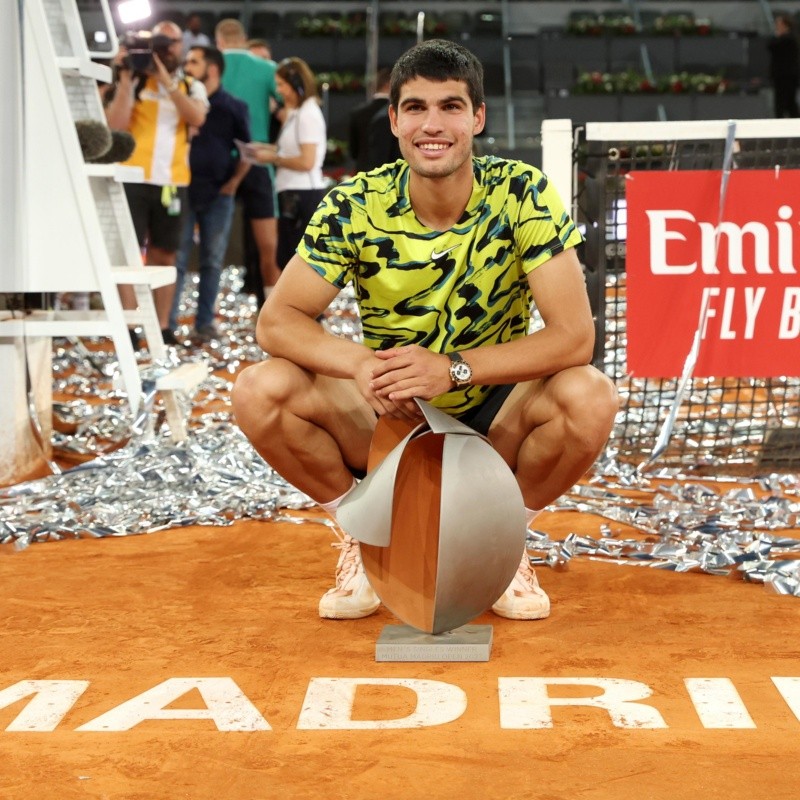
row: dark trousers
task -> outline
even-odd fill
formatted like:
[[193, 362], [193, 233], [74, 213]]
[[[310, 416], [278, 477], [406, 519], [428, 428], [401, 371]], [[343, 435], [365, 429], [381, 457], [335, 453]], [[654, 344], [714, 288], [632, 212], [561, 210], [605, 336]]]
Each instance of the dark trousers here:
[[265, 299], [263, 289], [263, 280], [260, 265], [260, 255], [252, 232], [251, 221], [242, 215], [242, 237], [244, 245], [244, 263], [245, 271], [243, 289], [244, 293], [255, 294], [258, 308], [263, 305]]
[[774, 84], [774, 112], [776, 118], [782, 118], [787, 117], [792, 118], [800, 116], [798, 109], [797, 96], [797, 82], [793, 80], [791, 81], [776, 81]]
[[328, 191], [324, 189], [313, 189], [309, 190], [288, 190], [278, 193], [279, 206], [277, 260], [278, 267], [282, 270], [293, 256], [305, 229], [320, 202]]

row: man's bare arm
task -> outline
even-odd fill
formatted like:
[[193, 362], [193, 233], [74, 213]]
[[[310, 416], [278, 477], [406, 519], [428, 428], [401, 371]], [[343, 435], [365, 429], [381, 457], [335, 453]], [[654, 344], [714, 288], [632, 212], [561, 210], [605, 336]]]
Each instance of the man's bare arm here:
[[105, 108], [106, 121], [112, 130], [124, 131], [129, 128], [134, 101], [134, 84], [130, 70], [126, 69], [121, 69], [118, 74], [118, 79], [114, 88], [112, 99], [108, 103]]
[[331, 377], [354, 380], [362, 394], [378, 414], [416, 417], [419, 411], [413, 403], [398, 405], [386, 399], [378, 399], [370, 385], [372, 373], [381, 362], [370, 347], [327, 333], [317, 319], [340, 291], [319, 275], [300, 256], [295, 255], [287, 265], [259, 315], [256, 332], [258, 344], [272, 356], [286, 359], [314, 373]]
[[159, 83], [166, 88], [181, 120], [191, 127], [200, 128], [203, 124], [207, 115], [208, 107], [206, 103], [199, 99], [194, 98], [180, 91], [180, 82], [176, 76], [169, 72], [157, 55], [153, 52], [152, 56], [156, 69], [155, 75]]
[[240, 160], [237, 163], [232, 176], [220, 189], [220, 194], [229, 195], [235, 195], [238, 188], [244, 178], [250, 169], [251, 165], [244, 161]]
[[179, 87], [168, 87], [169, 94], [174, 103], [179, 116], [186, 124], [192, 127], [200, 128], [205, 121], [208, 109], [202, 101], [191, 97], [181, 92]]

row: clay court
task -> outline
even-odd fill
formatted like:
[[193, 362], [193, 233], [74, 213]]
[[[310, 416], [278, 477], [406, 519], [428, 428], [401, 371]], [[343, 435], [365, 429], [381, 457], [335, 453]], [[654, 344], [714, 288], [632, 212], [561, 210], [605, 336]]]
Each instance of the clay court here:
[[[797, 477], [776, 474], [761, 483], [746, 477], [666, 479], [661, 469], [625, 488], [632, 473], [604, 457], [580, 485], [536, 520], [529, 549], [554, 609], [546, 621], [514, 622], [486, 612], [473, 622], [492, 626], [493, 644], [488, 663], [377, 662], [375, 645], [385, 626], [400, 623], [385, 607], [362, 621], [321, 620], [318, 599], [332, 584], [337, 555], [325, 516], [259, 463], [229, 419], [230, 372], [220, 358], [241, 358], [234, 329], [221, 352], [185, 354], [208, 359], [216, 373], [196, 397], [188, 441], [175, 445], [164, 427], [150, 427], [141, 441], [99, 442], [87, 432], [108, 430], [103, 415], [119, 413], [97, 376], [57, 387], [55, 427], [63, 430], [65, 407], [81, 408], [82, 388], [106, 398], [99, 415], [57, 442], [106, 444], [99, 462], [56, 448], [55, 461], [84, 470], [10, 487], [1, 519], [28, 526], [30, 536], [5, 534], [0, 560], [5, 612], [0, 641], [0, 798], [11, 800], [90, 798], [124, 800], [413, 797], [542, 799], [796, 798], [797, 738], [800, 728], [800, 605], [797, 597], [778, 594], [782, 573], [790, 590], [800, 531], [780, 525], [797, 521]], [[54, 359], [81, 362], [82, 354], [56, 346]], [[710, 534], [723, 520], [737, 541]], [[114, 355], [98, 343], [95, 363]]]
[[[558, 798], [794, 798], [797, 794], [798, 693], [784, 682], [782, 695], [772, 678], [798, 676], [798, 601], [756, 585], [704, 574], [683, 574], [575, 559], [562, 571], [539, 568], [540, 582], [554, 600], [551, 618], [536, 622], [511, 622], [486, 613], [475, 622], [493, 625], [494, 646], [488, 663], [375, 663], [375, 643], [384, 625], [399, 622], [383, 608], [365, 620], [336, 622], [317, 618], [316, 601], [329, 584], [335, 560], [330, 532], [322, 524], [241, 521], [228, 528], [190, 527], [146, 535], [38, 544], [0, 559], [6, 618], [0, 638], [2, 669], [0, 724], [0, 796], [8, 800], [40, 798], [237, 798]], [[33, 708], [30, 697], [9, 703], [8, 689], [26, 681], [85, 681], [80, 696]], [[566, 511], [542, 515], [539, 526], [556, 539], [574, 530], [596, 533], [599, 517]], [[628, 717], [574, 701], [607, 692], [611, 680], [627, 682]], [[167, 687], [156, 697], [119, 708], [159, 686]], [[201, 679], [216, 679], [223, 689], [200, 691]], [[442, 692], [432, 698], [424, 681], [440, 682]], [[322, 691], [320, 679], [335, 679], [341, 687]], [[532, 679], [512, 692], [507, 679]], [[713, 679], [704, 692], [696, 679]], [[542, 704], [540, 681], [551, 701]], [[412, 721], [418, 702], [424, 718]], [[232, 701], [241, 714], [224, 712]]]

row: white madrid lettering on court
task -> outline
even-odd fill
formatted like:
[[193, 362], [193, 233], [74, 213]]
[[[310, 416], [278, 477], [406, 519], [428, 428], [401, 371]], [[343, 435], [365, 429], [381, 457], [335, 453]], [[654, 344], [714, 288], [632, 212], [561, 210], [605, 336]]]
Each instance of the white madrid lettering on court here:
[[27, 698], [33, 696], [19, 714], [7, 727], [7, 731], [17, 731], [40, 732], [53, 731], [89, 685], [89, 681], [79, 680], [24, 680], [0, 691], [0, 710]]
[[[591, 678], [518, 677], [514, 678], [499, 678], [500, 717], [501, 729], [540, 729], [553, 727], [552, 706], [584, 706], [600, 708], [607, 712], [614, 726], [624, 728], [651, 729], [668, 727], [662, 716], [654, 707], [638, 702], [652, 695], [652, 689], [642, 682], [611, 678]], [[547, 686], [591, 686], [599, 689], [600, 693], [590, 697], [550, 697]]]
[[[440, 681], [417, 679], [389, 678], [312, 678], [309, 684], [296, 729], [305, 730], [323, 729], [330, 730], [419, 728], [449, 723], [459, 718], [467, 707], [467, 698], [465, 692], [457, 686]], [[414, 711], [405, 717], [379, 720], [352, 720], [352, 713], [358, 687], [367, 685], [388, 687], [399, 686], [410, 689], [415, 693], [417, 701]]]
[[800, 677], [772, 677], [771, 680], [796, 718], [800, 721]]
[[752, 729], [756, 726], [732, 681], [727, 678], [685, 678], [684, 683], [700, 720], [705, 729]]
[[[228, 677], [211, 678], [171, 678], [125, 702], [106, 713], [77, 728], [76, 731], [126, 731], [147, 720], [182, 719], [212, 719], [219, 731], [258, 731], [271, 730], [268, 723], [232, 679]], [[165, 707], [196, 688], [206, 705], [205, 709], [169, 709]]]

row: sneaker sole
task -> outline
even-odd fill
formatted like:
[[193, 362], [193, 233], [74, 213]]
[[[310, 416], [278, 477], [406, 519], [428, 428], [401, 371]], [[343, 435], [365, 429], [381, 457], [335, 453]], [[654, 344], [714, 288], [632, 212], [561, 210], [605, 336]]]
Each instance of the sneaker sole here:
[[523, 610], [516, 611], [512, 610], [499, 609], [491, 608], [492, 612], [499, 617], [514, 620], [538, 620], [547, 618], [550, 614], [550, 610], [549, 608], [543, 611], [531, 612], [527, 612]]
[[319, 608], [319, 614], [320, 618], [325, 619], [339, 620], [348, 619], [360, 619], [371, 615], [377, 611], [380, 606], [379, 602], [374, 608], [368, 609], [355, 609], [351, 610], [341, 609], [327, 609]]

